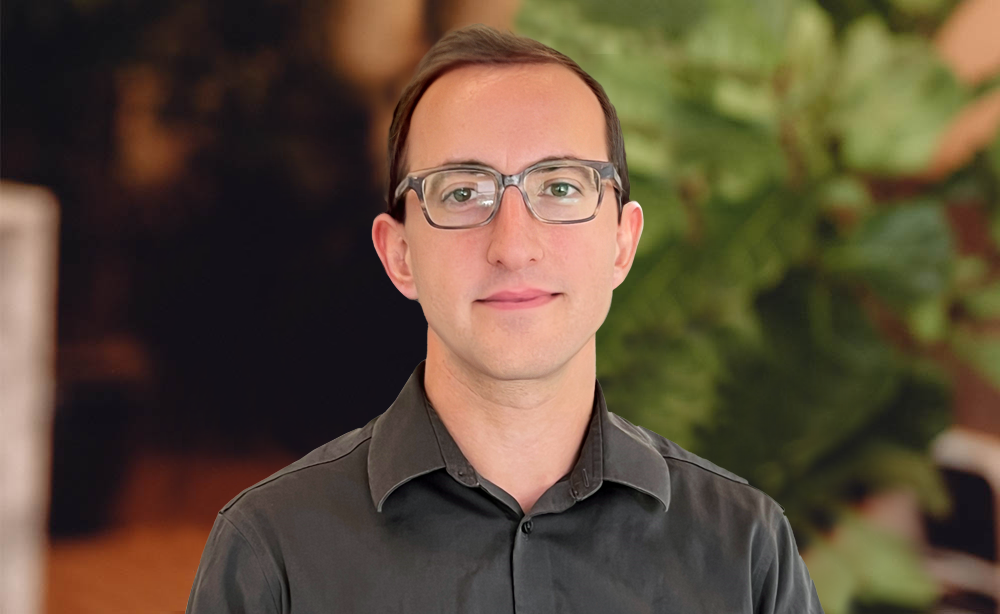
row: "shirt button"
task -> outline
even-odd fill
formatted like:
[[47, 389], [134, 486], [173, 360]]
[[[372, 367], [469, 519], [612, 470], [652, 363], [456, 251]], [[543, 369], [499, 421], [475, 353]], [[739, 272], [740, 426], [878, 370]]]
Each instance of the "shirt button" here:
[[530, 534], [532, 530], [532, 522], [529, 520], [522, 524], [522, 525], [521, 529], [524, 534]]

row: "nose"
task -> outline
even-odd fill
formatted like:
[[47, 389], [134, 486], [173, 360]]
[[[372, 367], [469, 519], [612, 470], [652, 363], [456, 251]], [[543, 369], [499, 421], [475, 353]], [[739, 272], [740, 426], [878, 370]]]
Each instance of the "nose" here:
[[507, 186], [502, 193], [499, 208], [491, 222], [487, 227], [491, 232], [487, 258], [491, 264], [502, 266], [510, 270], [519, 270], [541, 260], [543, 252], [539, 234], [543, 223], [534, 218], [528, 209], [521, 192], [514, 186]]

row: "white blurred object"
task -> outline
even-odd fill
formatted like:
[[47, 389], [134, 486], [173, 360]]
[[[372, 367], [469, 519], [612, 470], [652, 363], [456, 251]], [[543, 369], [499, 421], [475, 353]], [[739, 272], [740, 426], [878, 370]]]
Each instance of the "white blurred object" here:
[[[1000, 554], [1000, 440], [994, 436], [959, 427], [954, 427], [945, 431], [934, 440], [932, 447], [932, 455], [939, 468], [952, 471], [984, 481], [988, 486], [993, 516], [986, 521], [993, 523], [991, 531], [983, 531], [983, 541], [990, 532], [995, 542], [989, 550]], [[936, 547], [928, 549], [927, 565], [932, 575], [951, 589], [979, 594], [993, 599], [994, 603], [1000, 603], [1000, 561], [990, 561], [963, 551]], [[965, 527], [965, 529], [975, 531], [978, 527]], [[980, 541], [983, 546], [988, 542]]]
[[54, 195], [42, 188], [0, 181], [0, 494], [0, 613], [34, 614], [42, 611], [51, 450], [51, 427], [53, 416], [58, 226], [59, 212]]

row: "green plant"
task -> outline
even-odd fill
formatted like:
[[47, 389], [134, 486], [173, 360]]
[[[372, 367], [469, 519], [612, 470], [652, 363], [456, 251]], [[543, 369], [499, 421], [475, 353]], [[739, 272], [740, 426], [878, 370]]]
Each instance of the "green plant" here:
[[934, 54], [924, 33], [950, 9], [951, 2], [881, 2], [881, 13], [861, 1], [837, 9], [804, 0], [625, 2], [525, 0], [517, 29], [570, 55], [603, 84], [619, 112], [625, 134], [633, 198], [644, 205], [646, 227], [629, 280], [615, 291], [614, 305], [599, 335], [598, 372], [613, 410], [747, 478], [783, 504], [801, 549], [809, 548], [811, 572], [828, 614], [882, 606], [924, 611], [938, 595], [907, 545], [872, 527], [851, 511], [859, 494], [902, 485], [911, 487], [929, 513], [944, 514], [950, 502], [926, 449], [930, 440], [950, 423], [949, 379], [920, 349], [936, 343], [950, 343], [1000, 384], [1000, 344], [984, 342], [955, 325], [950, 314], [958, 303], [975, 313], [997, 315], [998, 288], [957, 256], [945, 210], [962, 189], [993, 212], [993, 241], [998, 241], [999, 144], [951, 177], [936, 182], [907, 179], [927, 168], [943, 130], [972, 96]]

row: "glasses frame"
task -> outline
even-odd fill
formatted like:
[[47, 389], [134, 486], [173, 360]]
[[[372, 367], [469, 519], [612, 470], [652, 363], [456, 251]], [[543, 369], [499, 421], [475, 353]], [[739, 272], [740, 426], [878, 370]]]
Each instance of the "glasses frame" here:
[[[613, 162], [559, 158], [543, 160], [533, 164], [513, 175], [505, 175], [489, 166], [474, 164], [451, 164], [410, 172], [397, 186], [395, 192], [395, 204], [399, 201], [408, 190], [412, 189], [417, 195], [425, 218], [432, 227], [447, 230], [458, 230], [482, 227], [487, 225], [493, 220], [500, 208], [506, 188], [514, 185], [521, 193], [523, 201], [532, 217], [540, 222], [548, 224], [575, 224], [590, 221], [598, 215], [603, 201], [605, 181], [613, 180], [619, 213], [622, 207], [621, 197], [622, 189], [620, 176]], [[488, 218], [482, 222], [466, 226], [442, 226], [431, 220], [424, 198], [424, 181], [432, 174], [447, 170], [467, 170], [487, 173], [495, 178], [500, 188], [497, 202]], [[587, 166], [598, 171], [600, 178], [599, 193], [597, 206], [593, 214], [585, 219], [568, 221], [559, 220], [553, 221], [543, 219], [534, 211], [523, 185], [524, 178], [531, 172], [540, 168], [551, 168], [561, 166]]]

